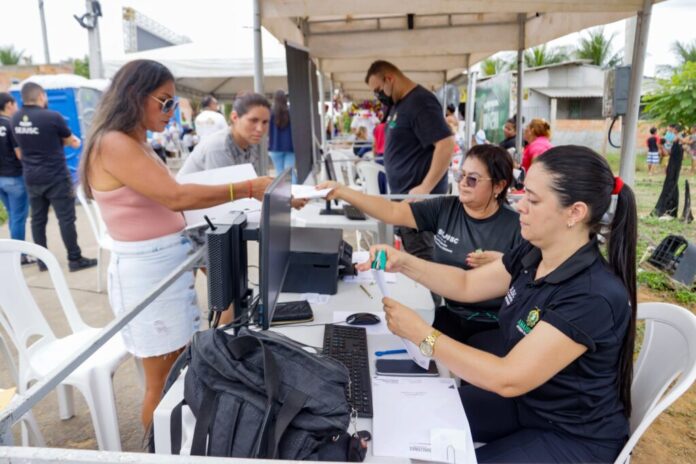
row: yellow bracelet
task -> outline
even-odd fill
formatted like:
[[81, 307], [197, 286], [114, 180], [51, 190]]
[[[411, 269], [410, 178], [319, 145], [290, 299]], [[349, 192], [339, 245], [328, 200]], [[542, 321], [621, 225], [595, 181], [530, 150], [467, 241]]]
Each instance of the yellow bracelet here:
[[234, 188], [233, 184], [229, 184], [230, 196], [230, 201], [234, 201], [235, 198], [234, 193]]

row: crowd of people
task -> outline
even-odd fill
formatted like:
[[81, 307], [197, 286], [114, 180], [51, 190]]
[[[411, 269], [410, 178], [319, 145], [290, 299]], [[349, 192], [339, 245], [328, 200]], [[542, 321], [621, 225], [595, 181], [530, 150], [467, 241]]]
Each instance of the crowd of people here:
[[[448, 172], [458, 145], [459, 124], [454, 107], [444, 110], [434, 94], [412, 80], [394, 64], [378, 59], [366, 70], [365, 83], [385, 109], [381, 119], [371, 114], [360, 114], [353, 128], [383, 163], [390, 192], [410, 195], [443, 194], [423, 201], [393, 201], [359, 192], [332, 181], [316, 186], [331, 189], [327, 199], [340, 199], [395, 227], [404, 247], [400, 251], [382, 243], [371, 248], [371, 261], [379, 250], [387, 254], [387, 270], [401, 272], [431, 290], [436, 306], [433, 322], [425, 321], [404, 302], [383, 298], [388, 329], [420, 346], [423, 354], [437, 359], [461, 380], [460, 394], [475, 441], [487, 443], [476, 450], [478, 462], [613, 462], [627, 439], [636, 315], [636, 204], [631, 188], [614, 176], [605, 158], [581, 146], [552, 146], [549, 123], [533, 118], [524, 128], [524, 153], [515, 153], [516, 119], [507, 120], [500, 145], [481, 140], [467, 151], [452, 173], [460, 193], [448, 197]], [[146, 296], [151, 287], [187, 258], [193, 246], [183, 233], [186, 225], [181, 211], [204, 208], [247, 197], [261, 199], [272, 178], [264, 176], [247, 181], [214, 185], [189, 184], [174, 176], [148, 139], [148, 133], [163, 133], [178, 106], [174, 77], [164, 65], [150, 60], [134, 60], [121, 67], [99, 103], [81, 159], [80, 180], [86, 195], [96, 201], [114, 243], [109, 266], [108, 298], [114, 314], [120, 315]], [[46, 247], [46, 213], [51, 205], [57, 214], [71, 272], [94, 265], [94, 260], [83, 257], [77, 242], [73, 189], [65, 164], [63, 145], [80, 146], [59, 114], [46, 109], [46, 94], [37, 84], [24, 84], [21, 110], [9, 94], [0, 94], [0, 197], [9, 210], [11, 237], [23, 241], [27, 208], [30, 204], [33, 241]], [[295, 164], [287, 94], [277, 91], [272, 104], [262, 95], [247, 92], [236, 97], [227, 123], [214, 96], [205, 98], [191, 130], [198, 138], [178, 175], [249, 162], [259, 169], [261, 139], [268, 133], [270, 155], [277, 173]], [[183, 274], [120, 332], [127, 349], [142, 361], [146, 378], [141, 423], [149, 427], [169, 369], [201, 324], [192, 272]], [[663, 151], [682, 144], [696, 150], [696, 127], [687, 135], [676, 125], [662, 138], [654, 134], [648, 141], [650, 165]], [[514, 209], [506, 198], [515, 183], [515, 168], [526, 171], [525, 188]], [[306, 201], [293, 200], [293, 207], [303, 207]], [[606, 241], [606, 255], [599, 249]]]

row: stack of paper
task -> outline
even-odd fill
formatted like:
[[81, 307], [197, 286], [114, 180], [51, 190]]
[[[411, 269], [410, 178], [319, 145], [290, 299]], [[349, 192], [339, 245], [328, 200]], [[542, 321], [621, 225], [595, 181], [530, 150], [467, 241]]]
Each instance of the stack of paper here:
[[450, 378], [441, 378], [373, 377], [372, 386], [374, 416], [373, 421], [373, 455], [378, 456], [389, 456], [445, 462], [468, 463], [476, 463], [474, 448], [468, 423], [454, 380]]

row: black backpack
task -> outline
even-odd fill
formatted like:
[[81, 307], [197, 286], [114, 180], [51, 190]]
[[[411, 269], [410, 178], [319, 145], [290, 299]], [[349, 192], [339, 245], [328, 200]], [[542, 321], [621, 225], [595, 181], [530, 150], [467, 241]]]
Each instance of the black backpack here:
[[267, 331], [259, 332], [241, 328], [236, 336], [214, 329], [198, 332], [172, 368], [167, 383], [167, 388], [176, 380], [184, 366], [189, 365], [185, 375], [184, 400], [172, 411], [171, 422], [172, 454], [179, 454], [181, 443], [181, 406], [186, 403], [195, 415], [196, 421], [190, 455], [222, 456], [273, 459], [363, 461], [367, 447], [359, 436], [346, 433], [351, 417], [351, 408], [347, 401], [345, 392], [349, 382], [348, 370], [338, 361], [306, 351], [305, 346], [278, 333]]

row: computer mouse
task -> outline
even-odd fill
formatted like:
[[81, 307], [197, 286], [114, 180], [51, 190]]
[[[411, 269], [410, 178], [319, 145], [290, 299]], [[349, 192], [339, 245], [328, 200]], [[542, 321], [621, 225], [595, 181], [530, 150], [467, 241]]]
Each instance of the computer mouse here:
[[379, 323], [381, 320], [379, 316], [371, 313], [362, 312], [360, 313], [356, 313], [349, 315], [346, 319], [346, 323], [353, 325], [373, 325]]

